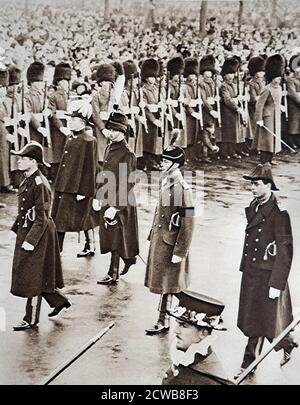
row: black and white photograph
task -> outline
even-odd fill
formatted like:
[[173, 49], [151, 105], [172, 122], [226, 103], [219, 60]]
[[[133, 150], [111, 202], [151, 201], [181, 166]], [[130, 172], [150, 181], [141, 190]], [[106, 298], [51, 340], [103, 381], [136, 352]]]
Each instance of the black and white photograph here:
[[[201, 386], [296, 386], [300, 385], [300, 175], [300, 2], [295, 0], [0, 0], [0, 386], [99, 386], [97, 398], [133, 402], [138, 399], [201, 399]], [[144, 390], [142, 395], [128, 389], [136, 385]]]

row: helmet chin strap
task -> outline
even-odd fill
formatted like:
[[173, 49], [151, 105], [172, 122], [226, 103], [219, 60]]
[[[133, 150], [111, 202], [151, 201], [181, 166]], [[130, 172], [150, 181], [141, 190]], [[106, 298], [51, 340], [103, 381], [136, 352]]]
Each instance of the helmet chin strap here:
[[170, 161], [171, 164], [170, 165], [168, 169], [166, 170], [165, 171], [166, 174], [170, 172], [175, 163], [176, 162], [172, 162]]

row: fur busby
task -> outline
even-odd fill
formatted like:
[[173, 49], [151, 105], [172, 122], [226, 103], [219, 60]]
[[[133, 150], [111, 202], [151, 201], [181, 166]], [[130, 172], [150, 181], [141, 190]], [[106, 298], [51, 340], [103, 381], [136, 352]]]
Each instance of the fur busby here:
[[11, 65], [10, 65], [8, 69], [9, 77], [9, 86], [17, 85], [20, 84], [21, 80], [21, 69], [17, 66], [13, 64]]
[[123, 64], [120, 64], [122, 63], [115, 61], [117, 62], [113, 62], [112, 64], [116, 71], [116, 74], [117, 76], [124, 75], [124, 71]]
[[160, 66], [157, 60], [156, 60], [152, 58], [144, 61], [141, 66], [141, 80], [144, 81], [148, 78], [151, 77], [158, 77], [160, 69]]
[[178, 56], [171, 59], [167, 62], [167, 70], [170, 74], [170, 78], [172, 78], [177, 75], [179, 75], [183, 72], [184, 68], [184, 61], [182, 57]]
[[7, 87], [9, 84], [9, 72], [6, 70], [1, 70], [0, 73], [0, 87]]
[[97, 77], [97, 82], [100, 83], [104, 81], [108, 81], [109, 82], [114, 83], [116, 79], [116, 71], [115, 67], [111, 64], [100, 64], [97, 70], [96, 79]]
[[30, 83], [38, 81], [43, 81], [44, 77], [45, 66], [40, 62], [35, 61], [37, 62], [34, 62], [28, 67], [27, 72], [27, 80], [28, 84], [32, 84]]
[[265, 71], [265, 60], [263, 57], [259, 56], [255, 57], [253, 57], [249, 60], [248, 64], [248, 68], [250, 76], [254, 76], [257, 72], [260, 72]]
[[223, 64], [221, 74], [224, 75], [229, 74], [233, 74], [237, 73], [239, 66], [239, 62], [235, 57], [231, 57], [231, 58], [226, 59]]
[[126, 81], [130, 80], [132, 76], [135, 77], [139, 76], [138, 75], [138, 72], [136, 64], [132, 60], [128, 60], [124, 62], [123, 65], [125, 76]]
[[211, 71], [213, 74], [216, 70], [215, 69], [215, 59], [213, 55], [204, 55], [200, 61], [200, 74], [204, 74], [202, 73], [206, 71]]
[[199, 73], [199, 63], [197, 58], [189, 58], [185, 59], [185, 64], [183, 74], [186, 79], [189, 75], [195, 74], [198, 75]]
[[267, 82], [270, 83], [274, 78], [283, 76], [285, 67], [285, 61], [280, 54], [276, 54], [271, 56], [266, 60], [265, 69], [266, 74], [265, 72]]
[[289, 67], [292, 72], [295, 72], [298, 67], [300, 67], [300, 56], [299, 54], [297, 55], [293, 55], [290, 59], [289, 63]]
[[70, 65], [66, 63], [61, 63], [55, 66], [53, 81], [53, 84], [57, 84], [59, 80], [65, 80], [70, 81], [71, 79], [72, 70]]

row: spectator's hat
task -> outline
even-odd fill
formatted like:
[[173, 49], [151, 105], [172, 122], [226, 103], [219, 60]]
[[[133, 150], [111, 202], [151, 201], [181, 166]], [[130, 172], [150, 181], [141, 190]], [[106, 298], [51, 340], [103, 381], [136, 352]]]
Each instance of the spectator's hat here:
[[289, 63], [290, 70], [293, 72], [295, 72], [298, 67], [299, 69], [300, 65], [300, 55], [299, 54], [291, 56]]
[[7, 87], [9, 84], [9, 74], [8, 70], [0, 70], [0, 87]]

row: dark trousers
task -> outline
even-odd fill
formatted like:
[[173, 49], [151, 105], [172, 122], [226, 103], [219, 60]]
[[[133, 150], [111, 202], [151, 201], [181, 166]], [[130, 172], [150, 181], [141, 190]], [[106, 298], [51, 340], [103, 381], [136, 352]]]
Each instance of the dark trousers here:
[[[113, 278], [114, 281], [118, 280], [119, 278], [120, 257], [120, 255], [117, 251], [113, 251], [112, 253], [111, 251], [111, 259], [108, 275]], [[122, 256], [122, 259], [125, 265], [128, 264], [132, 264], [132, 262], [136, 259], [134, 258], [123, 258]]]
[[63, 245], [65, 236], [65, 232], [57, 232], [59, 244], [60, 252], [64, 251], [63, 250]]
[[260, 162], [263, 164], [267, 163], [271, 163], [273, 157], [273, 153], [271, 152], [261, 151], [260, 158]]
[[[247, 345], [245, 349], [243, 361], [241, 367], [245, 369], [253, 362], [254, 362], [257, 357], [261, 354], [264, 342], [265, 337], [249, 337]], [[287, 350], [292, 346], [294, 346], [294, 340], [293, 338], [289, 333], [279, 344], [274, 347], [275, 351], [278, 351], [282, 349]], [[271, 344], [272, 340], [273, 339], [268, 339]]]
[[67, 297], [60, 291], [57, 288], [54, 293], [43, 293], [42, 295], [30, 298], [27, 299], [25, 315], [23, 319], [30, 324], [39, 324], [39, 319], [41, 306], [42, 298], [44, 298], [50, 307], [53, 308], [60, 306], [64, 304], [68, 301]]

